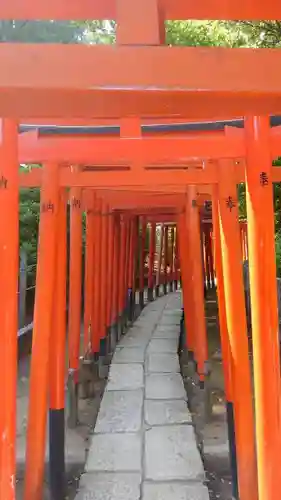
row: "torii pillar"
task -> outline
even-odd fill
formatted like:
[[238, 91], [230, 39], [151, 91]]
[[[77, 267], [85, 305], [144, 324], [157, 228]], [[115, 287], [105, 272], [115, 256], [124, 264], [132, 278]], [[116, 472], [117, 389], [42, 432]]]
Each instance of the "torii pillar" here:
[[246, 117], [245, 122], [246, 156], [246, 185], [248, 228], [249, 266], [252, 325], [253, 357], [256, 418], [256, 436], [259, 500], [276, 500], [280, 498], [280, 477], [281, 473], [280, 448], [280, 370], [276, 272], [274, 230], [273, 194], [272, 177], [272, 161], [270, 153], [270, 125], [268, 116], [260, 117]]

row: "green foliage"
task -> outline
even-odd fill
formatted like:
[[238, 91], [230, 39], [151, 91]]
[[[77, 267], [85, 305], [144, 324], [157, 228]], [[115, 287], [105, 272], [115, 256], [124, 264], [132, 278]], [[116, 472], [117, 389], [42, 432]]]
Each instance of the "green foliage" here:
[[281, 21], [261, 21], [257, 22], [251, 21], [241, 21], [239, 22], [231, 22], [225, 23], [229, 28], [230, 30], [234, 30], [238, 29], [242, 33], [246, 40], [246, 46], [254, 48], [277, 48], [281, 46]]
[[20, 239], [22, 248], [27, 251], [29, 258], [28, 264], [34, 264], [36, 260], [36, 256], [37, 240], [39, 217], [40, 203], [40, 193], [39, 189], [22, 189], [20, 192]]
[[67, 21], [53, 22], [55, 21], [14, 21], [0, 21], [0, 42], [16, 42], [57, 43], [62, 43], [66, 44], [71, 43], [81, 43], [84, 36], [84, 26], [75, 24], [75, 23]]
[[198, 46], [206, 47], [211, 46], [241, 47], [247, 45], [247, 37], [241, 28], [236, 29], [226, 23], [215, 21], [170, 21], [166, 23], [167, 43], [173, 45]]

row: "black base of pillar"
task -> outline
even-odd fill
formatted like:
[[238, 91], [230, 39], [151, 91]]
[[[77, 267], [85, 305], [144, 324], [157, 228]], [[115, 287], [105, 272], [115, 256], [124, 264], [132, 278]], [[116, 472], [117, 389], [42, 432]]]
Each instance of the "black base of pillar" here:
[[134, 320], [135, 299], [135, 294], [132, 289], [129, 289], [128, 292], [128, 318], [130, 322], [133, 322]]
[[65, 468], [65, 415], [64, 408], [59, 409], [49, 409], [49, 468], [50, 484], [51, 500], [61, 500], [65, 498], [66, 491]]
[[67, 424], [68, 422], [68, 427], [72, 429], [76, 428], [76, 427], [78, 423], [78, 382], [75, 380], [77, 376], [77, 372], [73, 372], [69, 373], [67, 386], [68, 388], [68, 417]]
[[110, 327], [109, 331], [110, 345], [110, 349], [112, 353], [115, 349], [117, 343], [116, 332], [116, 325], [115, 323]]
[[143, 309], [144, 307], [144, 293], [145, 292], [141, 291], [139, 293], [139, 300], [140, 308]]
[[232, 478], [232, 495], [233, 499], [238, 500], [239, 496], [238, 485], [237, 464], [236, 445], [235, 433], [234, 420], [234, 412], [233, 403], [227, 402], [226, 404], [228, 432], [229, 446], [230, 462]]
[[125, 333], [127, 329], [128, 321], [128, 309], [126, 306], [122, 314], [122, 334], [126, 334]]
[[160, 293], [160, 285], [156, 285], [155, 291], [156, 297], [159, 297]]
[[178, 289], [178, 281], [176, 280], [174, 280], [174, 290], [177, 291]]
[[165, 296], [167, 293], [167, 285], [165, 282], [163, 286], [164, 294]]
[[100, 356], [103, 357], [107, 356], [108, 352], [107, 345], [107, 341], [106, 337], [100, 340]]
[[120, 331], [119, 318], [118, 318], [115, 324], [115, 334], [116, 342], [117, 344], [120, 339]]
[[183, 327], [181, 326], [180, 330], [179, 341], [178, 348], [178, 352], [179, 354], [184, 351], [185, 347], [185, 332]]
[[[187, 361], [190, 362], [195, 362], [194, 359], [194, 352], [190, 350], [186, 347], [187, 355]], [[186, 338], [186, 333], [184, 329], [184, 338], [185, 346], [187, 345]]]
[[169, 284], [169, 291], [172, 292], [173, 292], [174, 288], [173, 287], [173, 282], [172, 280]]
[[148, 288], [148, 301], [151, 302], [154, 300], [153, 293], [153, 287], [149, 287], [151, 288]]
[[119, 334], [118, 339], [120, 339], [124, 333], [124, 320], [123, 313], [122, 313], [119, 318], [119, 323], [118, 321], [119, 329]]

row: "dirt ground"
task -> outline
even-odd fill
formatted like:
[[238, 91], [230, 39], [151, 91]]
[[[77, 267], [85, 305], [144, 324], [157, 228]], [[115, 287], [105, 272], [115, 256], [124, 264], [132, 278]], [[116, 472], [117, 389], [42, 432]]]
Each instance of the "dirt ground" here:
[[[75, 430], [70, 432], [66, 428], [66, 432], [69, 433], [68, 440], [72, 453], [74, 465], [67, 470], [67, 493], [66, 500], [72, 500], [75, 498], [80, 476], [84, 468], [86, 455], [92, 433], [94, 428], [100, 405], [101, 400], [106, 382], [106, 380], [97, 380], [94, 386], [95, 397], [90, 399], [79, 399], [79, 423]], [[23, 500], [24, 483], [23, 479], [24, 475], [25, 451], [26, 439], [26, 430], [28, 414], [29, 383], [30, 373], [30, 354], [25, 354], [19, 361], [18, 369], [17, 424], [17, 467], [16, 496], [17, 500]], [[44, 495], [42, 500], [50, 500], [50, 495], [47, 481], [44, 487]], [[48, 478], [48, 473], [46, 469], [45, 477]], [[47, 449], [48, 443], [45, 444]]]

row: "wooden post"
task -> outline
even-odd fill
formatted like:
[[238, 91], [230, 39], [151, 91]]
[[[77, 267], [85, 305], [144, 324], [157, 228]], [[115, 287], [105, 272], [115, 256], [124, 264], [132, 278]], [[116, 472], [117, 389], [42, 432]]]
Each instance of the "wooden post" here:
[[4, 118], [0, 123], [0, 206], [1, 210], [0, 223], [0, 271], [2, 287], [0, 316], [1, 332], [1, 343], [0, 356], [2, 383], [1, 382], [0, 441], [0, 499], [15, 500], [16, 466], [15, 442], [16, 438], [16, 401], [17, 379], [17, 345], [18, 315], [18, 299], [17, 295], [18, 287], [19, 236], [19, 200], [17, 140], [18, 133], [16, 122]]
[[207, 227], [205, 227], [204, 234], [204, 240], [205, 260], [205, 279], [204, 281], [208, 290], [209, 290], [211, 286], [210, 267], [210, 253], [209, 236], [208, 232], [209, 232]]
[[190, 248], [190, 252], [192, 279], [192, 284], [194, 297], [194, 301], [193, 305], [194, 309], [194, 319], [196, 326], [195, 351], [195, 356], [197, 364], [197, 368], [200, 384], [203, 390], [206, 375], [208, 374], [208, 368], [207, 364], [208, 358], [208, 354], [207, 337], [205, 315], [204, 296], [203, 271], [203, 265], [201, 257], [200, 219], [197, 202], [197, 196], [196, 189], [193, 185], [188, 187], [187, 212], [187, 219]]
[[207, 262], [208, 260], [206, 242], [206, 235], [205, 231], [204, 226], [201, 221], [200, 225], [201, 239], [201, 251], [202, 267], [203, 275], [204, 295], [205, 299], [207, 295], [208, 286], [207, 285]]
[[24, 327], [25, 325], [26, 313], [26, 300], [27, 278], [27, 254], [25, 250], [24, 249], [20, 249], [20, 266], [19, 289], [19, 324], [20, 328]]
[[100, 307], [100, 284], [101, 262], [101, 200], [96, 198], [95, 202], [94, 217], [94, 268], [93, 291], [93, 302], [92, 325], [92, 349], [95, 360], [97, 361], [99, 357], [100, 344], [99, 331]]
[[43, 493], [43, 484], [45, 460], [47, 401], [49, 386], [49, 376], [50, 372], [49, 353], [52, 327], [53, 323], [53, 304], [55, 292], [56, 254], [56, 241], [59, 206], [58, 165], [54, 163], [44, 164], [41, 192], [39, 236], [36, 285], [31, 365], [29, 411], [27, 433], [26, 463], [24, 500], [41, 500]]
[[162, 280], [161, 270], [162, 266], [162, 256], [163, 252], [164, 234], [164, 228], [163, 224], [161, 225], [160, 226], [160, 244], [159, 248], [158, 265], [157, 276], [156, 293], [156, 297], [159, 297], [160, 291], [160, 287]]
[[210, 225], [208, 236], [209, 242], [209, 259], [210, 265], [209, 263], [210, 270], [210, 274], [211, 284], [212, 288], [215, 288], [215, 277], [214, 262], [213, 247], [213, 243], [211, 227]]
[[227, 423], [228, 431], [229, 452], [232, 480], [232, 493], [233, 499], [238, 500], [238, 489], [237, 466], [234, 417], [232, 370], [233, 366], [233, 362], [229, 335], [226, 316], [226, 306], [224, 284], [224, 279], [222, 263], [222, 250], [221, 243], [220, 224], [218, 210], [218, 203], [219, 199], [218, 186], [213, 187], [213, 208], [212, 213], [214, 234], [215, 260], [217, 279], [217, 293], [219, 313], [220, 334], [222, 355], [224, 379], [224, 383], [226, 402]]
[[92, 315], [93, 309], [92, 305], [93, 301], [93, 289], [94, 267], [94, 233], [95, 229], [94, 224], [94, 195], [90, 191], [87, 201], [86, 224], [86, 236], [85, 253], [84, 298], [84, 352], [86, 356], [90, 355], [92, 351], [91, 340], [92, 342]]
[[238, 464], [238, 479], [240, 500], [257, 499], [256, 459], [255, 454], [254, 420], [248, 346], [247, 330], [242, 271], [242, 261], [239, 230], [237, 190], [235, 179], [235, 162], [225, 161], [219, 165], [218, 210], [220, 222], [222, 257], [226, 311], [227, 327], [230, 339], [233, 369], [235, 428]]
[[175, 258], [174, 256], [175, 265], [174, 263], [175, 268], [174, 275], [174, 286], [176, 291], [178, 289], [179, 275], [179, 243], [178, 224], [175, 229]]
[[50, 342], [50, 388], [49, 433], [49, 450], [50, 472], [50, 485], [51, 495], [53, 500], [60, 500], [64, 498], [66, 486], [65, 469], [65, 366], [66, 344], [66, 279], [67, 257], [67, 230], [66, 215], [67, 199], [65, 190], [61, 190], [59, 200], [58, 226], [57, 228], [55, 292], [53, 299], [53, 324]]
[[112, 294], [111, 292], [113, 284], [113, 277], [114, 241], [113, 213], [110, 211], [108, 222], [108, 267], [107, 271], [106, 294], [106, 324], [107, 330], [106, 334], [108, 341], [109, 345], [108, 347], [108, 351], [113, 351], [115, 347], [111, 345], [111, 339], [112, 317]]
[[174, 256], [175, 235], [175, 228], [173, 225], [171, 228], [171, 236], [170, 255], [170, 267], [169, 282], [170, 292], [173, 292], [174, 269]]
[[99, 313], [100, 317], [99, 327], [100, 347], [99, 351], [100, 353], [100, 361], [107, 355], [106, 334], [106, 280], [108, 261], [108, 227], [109, 217], [108, 206], [102, 201], [101, 228], [101, 256], [100, 287], [100, 309]]
[[168, 247], [169, 239], [169, 226], [164, 226], [164, 258], [163, 256], [164, 264], [164, 277], [163, 275], [164, 281], [163, 286], [164, 290], [164, 294], [167, 294], [168, 276], [168, 261], [169, 251]]
[[118, 340], [123, 333], [124, 326], [123, 323], [124, 302], [124, 286], [125, 264], [125, 253], [126, 237], [126, 233], [125, 220], [123, 215], [121, 215], [120, 220], [120, 241], [119, 264], [119, 269], [118, 290], [118, 323], [119, 327]]
[[119, 319], [118, 314], [118, 290], [120, 274], [119, 275], [120, 245], [120, 218], [118, 214], [114, 214], [114, 249], [113, 272], [112, 297], [113, 310], [112, 315], [112, 322], [113, 324], [111, 336], [111, 345], [115, 345], [118, 339], [118, 335], [119, 331], [118, 324]]
[[140, 241], [139, 262], [139, 301], [141, 309], [145, 308], [144, 307], [144, 264], [145, 248], [146, 232], [146, 228], [147, 226], [146, 221], [144, 217], [142, 217], [140, 229], [141, 231], [139, 237]]
[[136, 275], [137, 269], [137, 248], [138, 228], [138, 221], [137, 217], [134, 217], [133, 222], [133, 248], [132, 277], [132, 284], [133, 304], [133, 311], [132, 320], [136, 319], [135, 318], [136, 295], [136, 285], [137, 279]]
[[129, 290], [129, 282], [130, 260], [130, 236], [131, 228], [130, 221], [129, 217], [127, 217], [126, 224], [126, 235], [125, 266], [124, 287], [124, 316], [125, 328], [127, 328], [129, 316], [128, 318], [128, 308], [130, 291]]
[[189, 361], [194, 359], [195, 343], [194, 316], [194, 306], [193, 302], [194, 298], [192, 284], [192, 272], [191, 265], [188, 233], [187, 224], [187, 215], [185, 211], [179, 215], [178, 224], [178, 246], [180, 261], [182, 283], [184, 315], [185, 331], [185, 340], [182, 347], [186, 347]]
[[81, 200], [81, 188], [75, 188], [70, 189], [70, 254], [69, 277], [69, 332], [68, 336], [69, 348], [69, 364], [68, 385], [69, 407], [68, 424], [70, 428], [76, 427], [78, 420], [78, 387], [80, 348], [81, 322], [81, 305], [82, 283], [82, 223]]
[[133, 287], [134, 271], [135, 244], [135, 233], [134, 220], [132, 217], [129, 222], [129, 259], [128, 282], [128, 318], [131, 323], [133, 321], [134, 299]]
[[278, 500], [280, 495], [280, 403], [280, 372], [276, 272], [274, 231], [273, 191], [272, 180], [272, 164], [270, 150], [270, 132], [269, 117], [246, 117], [245, 122], [246, 152], [246, 186], [248, 229], [250, 290], [251, 300], [252, 328], [256, 426], [256, 439], [259, 493], [259, 500]]
[[152, 222], [150, 229], [149, 250], [149, 265], [148, 286], [148, 299], [149, 301], [153, 301], [154, 297], [154, 263], [155, 253], [156, 231], [156, 224]]

